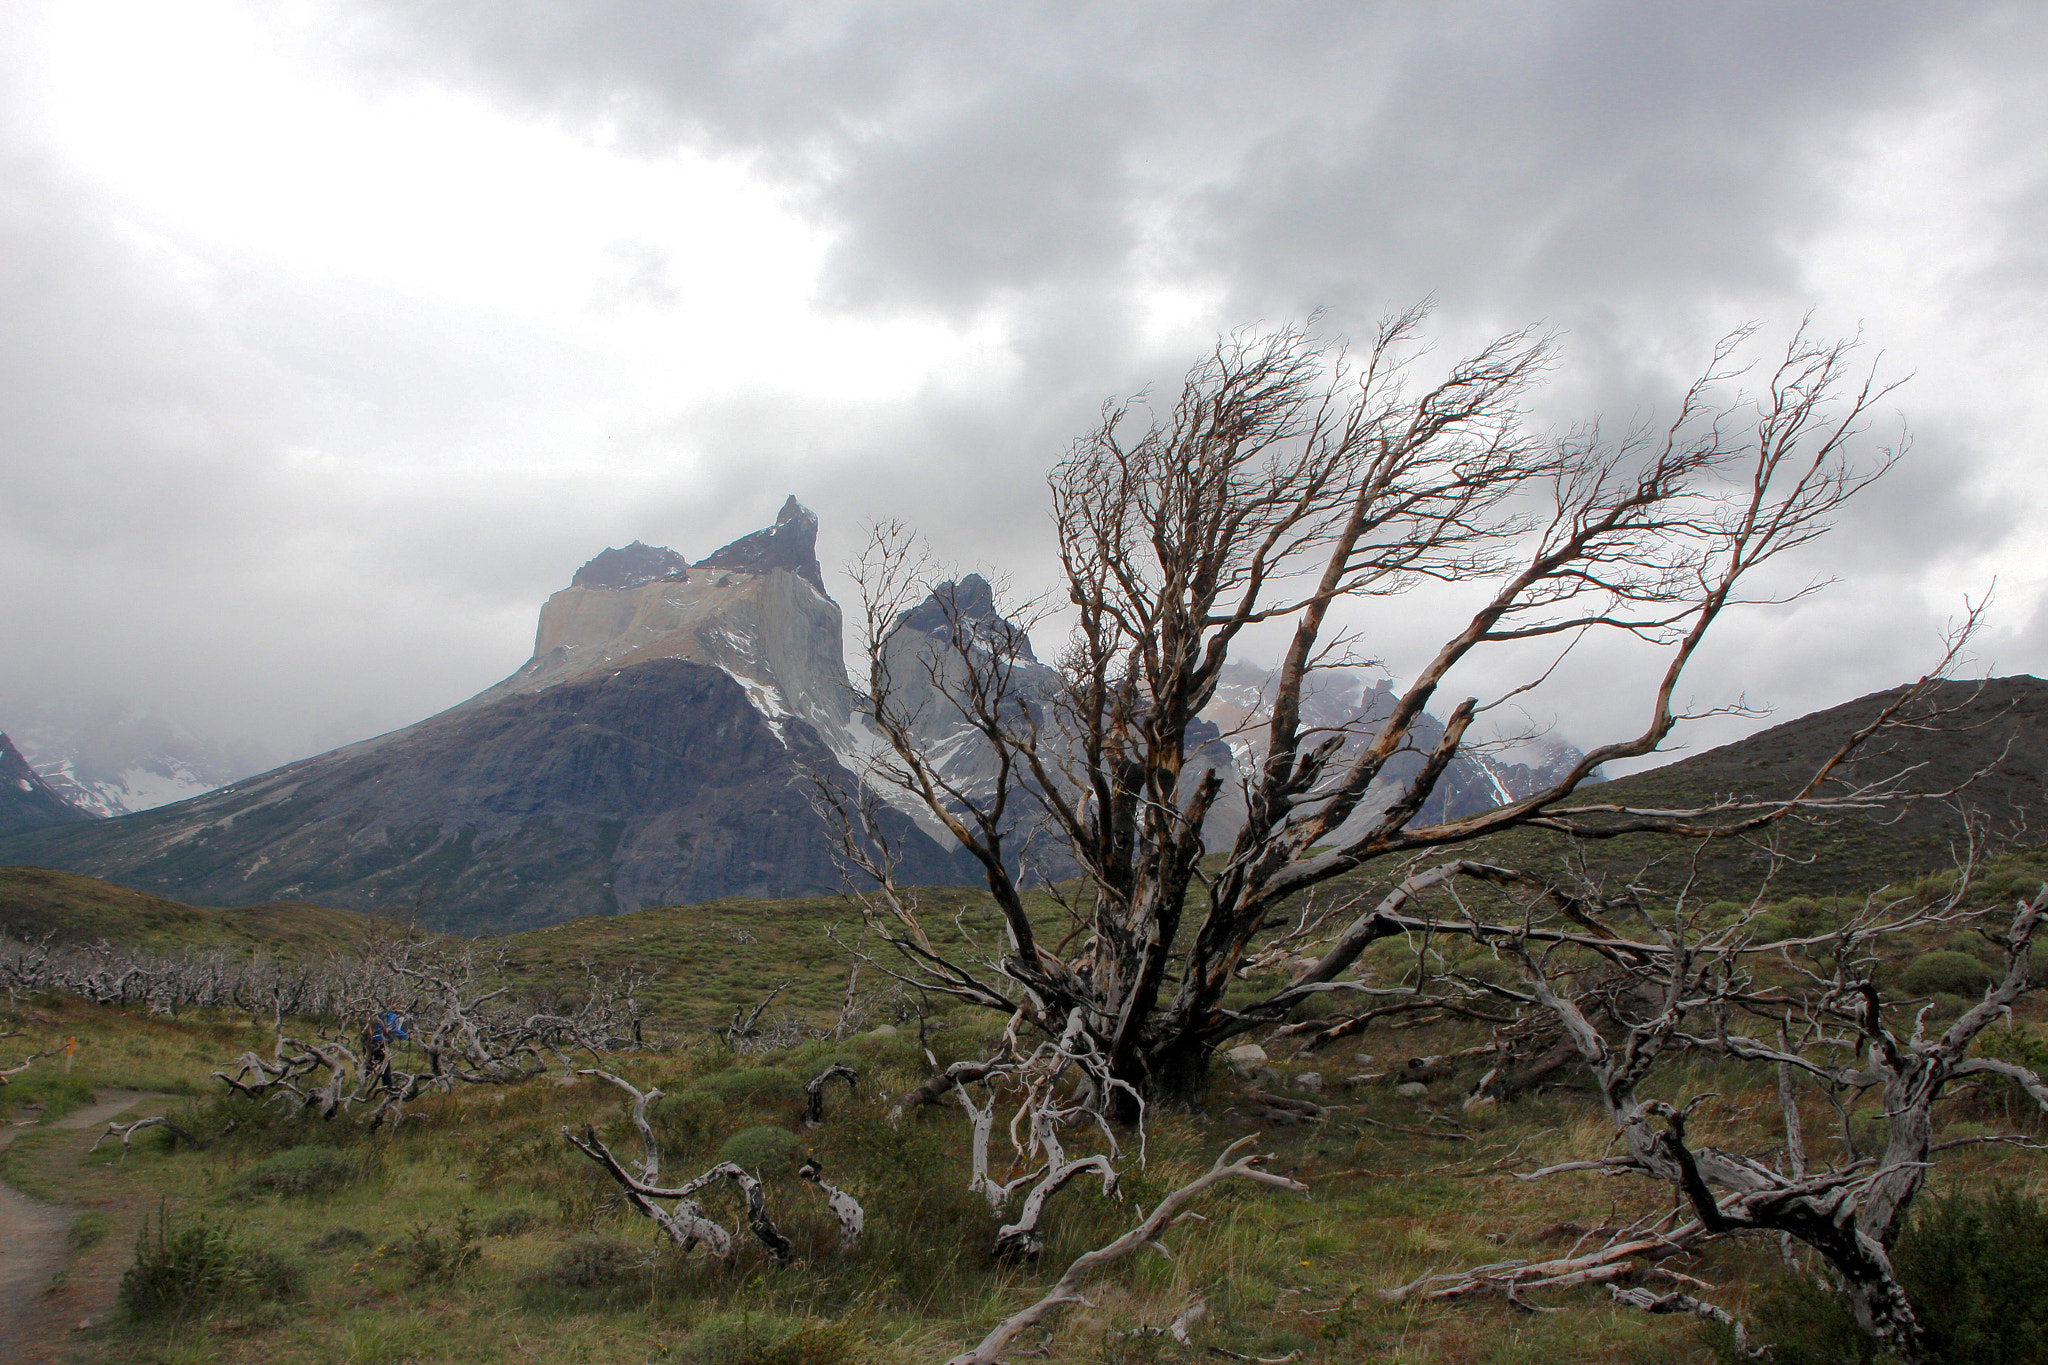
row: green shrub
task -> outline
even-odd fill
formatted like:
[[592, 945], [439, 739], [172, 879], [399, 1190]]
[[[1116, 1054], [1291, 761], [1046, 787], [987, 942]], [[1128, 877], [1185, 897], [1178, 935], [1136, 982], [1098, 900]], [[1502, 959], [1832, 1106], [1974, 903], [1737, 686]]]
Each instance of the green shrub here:
[[1922, 954], [1912, 960], [1901, 973], [1900, 982], [1905, 989], [1917, 995], [1950, 994], [1975, 997], [1980, 994], [1991, 976], [1991, 968], [1969, 953], [1952, 950], [1939, 950]]
[[464, 1205], [457, 1209], [453, 1226], [445, 1233], [435, 1225], [424, 1222], [414, 1224], [398, 1253], [409, 1269], [410, 1282], [415, 1287], [452, 1282], [481, 1259], [479, 1229], [468, 1206]]
[[346, 1155], [329, 1146], [310, 1145], [286, 1149], [254, 1163], [241, 1173], [236, 1184], [243, 1193], [252, 1195], [264, 1193], [292, 1196], [330, 1193], [351, 1182], [358, 1173], [357, 1166]]
[[716, 1160], [730, 1162], [764, 1179], [791, 1174], [796, 1168], [803, 1144], [799, 1137], [785, 1129], [767, 1125], [759, 1125], [744, 1129], [728, 1138], [718, 1151]]
[[[2003, 1189], [1985, 1200], [1959, 1197], [1940, 1200], [1916, 1218], [1892, 1253], [1896, 1270], [1930, 1342], [1932, 1365], [2048, 1365], [2048, 1208], [2032, 1197]], [[1771, 1344], [1774, 1365], [1867, 1365], [1891, 1359], [1857, 1329], [1845, 1299], [1806, 1278], [1780, 1272], [1752, 1295], [1753, 1335]], [[1730, 1363], [1743, 1359], [1724, 1330], [1711, 1332], [1718, 1359]]]
[[615, 1238], [587, 1237], [576, 1239], [563, 1246], [531, 1280], [550, 1288], [585, 1291], [613, 1287], [637, 1277], [647, 1264], [647, 1258], [625, 1242]]
[[761, 1103], [792, 1104], [801, 1103], [803, 1079], [781, 1067], [751, 1067], [721, 1073], [707, 1078], [697, 1087], [713, 1095], [724, 1106]]
[[298, 1278], [295, 1266], [268, 1250], [245, 1242], [230, 1226], [196, 1217], [174, 1228], [167, 1209], [154, 1219], [146, 1219], [138, 1239], [135, 1262], [124, 1274], [117, 1294], [120, 1307], [129, 1318], [146, 1321], [181, 1318], [221, 1307], [288, 1298], [296, 1291]]
[[701, 1324], [690, 1336], [688, 1356], [696, 1365], [846, 1365], [854, 1359], [857, 1339], [846, 1324], [799, 1323], [786, 1319], [754, 1315], [717, 1316]]
[[484, 1224], [484, 1231], [487, 1236], [502, 1238], [518, 1236], [530, 1230], [538, 1224], [540, 1218], [531, 1210], [521, 1206], [497, 1213]]

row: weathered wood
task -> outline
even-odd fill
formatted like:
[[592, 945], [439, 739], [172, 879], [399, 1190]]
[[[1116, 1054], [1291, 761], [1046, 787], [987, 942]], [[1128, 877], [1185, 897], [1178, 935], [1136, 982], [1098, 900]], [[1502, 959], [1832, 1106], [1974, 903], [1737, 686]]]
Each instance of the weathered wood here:
[[1249, 1136], [1227, 1147], [1207, 1172], [1165, 1196], [1149, 1215], [1121, 1236], [1102, 1247], [1079, 1255], [1040, 1299], [997, 1324], [976, 1346], [951, 1358], [945, 1365], [999, 1365], [1002, 1352], [1017, 1336], [1035, 1326], [1062, 1305], [1087, 1302], [1079, 1288], [1095, 1271], [1152, 1242], [1173, 1222], [1183, 1206], [1223, 1180], [1240, 1179], [1306, 1193], [1307, 1185], [1258, 1169], [1266, 1156], [1236, 1157], [1237, 1153], [1255, 1140]]
[[94, 1153], [105, 1139], [118, 1133], [122, 1140], [121, 1161], [125, 1160], [135, 1133], [152, 1128], [162, 1128], [168, 1131], [175, 1140], [184, 1142], [196, 1150], [204, 1150], [234, 1130], [239, 1124], [239, 1118], [231, 1116], [211, 1138], [202, 1138], [182, 1127], [166, 1116], [152, 1116], [125, 1124], [111, 1120], [106, 1129], [87, 1150]]
[[799, 1118], [800, 1126], [807, 1130], [819, 1128], [824, 1120], [824, 1090], [828, 1082], [835, 1077], [845, 1079], [850, 1092], [857, 1090], [858, 1073], [853, 1067], [833, 1062], [804, 1084], [805, 1106]]
[[864, 1209], [853, 1196], [823, 1180], [821, 1163], [813, 1159], [805, 1162], [798, 1170], [798, 1177], [817, 1188], [826, 1195], [828, 1208], [840, 1225], [841, 1235], [840, 1246], [842, 1251], [852, 1251], [864, 1232], [865, 1220]]

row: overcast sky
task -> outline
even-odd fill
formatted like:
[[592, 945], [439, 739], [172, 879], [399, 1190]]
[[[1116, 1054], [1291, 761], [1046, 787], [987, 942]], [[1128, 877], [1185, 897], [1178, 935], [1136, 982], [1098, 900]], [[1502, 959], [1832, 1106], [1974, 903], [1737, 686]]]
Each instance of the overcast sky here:
[[[1796, 607], [1732, 618], [1686, 693], [1703, 707], [1745, 696], [1785, 718], [1915, 676], [1938, 654], [1942, 625], [1997, 579], [1976, 667], [2006, 674], [2048, 665], [2048, 99], [2048, 9], [2034, 4], [890, 4], [690, 5], [593, 0], [255, 4], [20, 0], [0, 10], [0, 719], [43, 698], [123, 695], [226, 738], [259, 737], [280, 754], [420, 718], [509, 674], [528, 654], [538, 605], [595, 551], [639, 538], [700, 558], [798, 497], [820, 513], [828, 575], [857, 551], [865, 521], [896, 516], [926, 530], [939, 556], [1043, 587], [1050, 555], [1043, 473], [1110, 395], [1171, 388], [1220, 330], [1324, 312], [1326, 331], [1363, 336], [1381, 314], [1430, 297], [1444, 355], [1531, 322], [1558, 330], [1563, 362], [1537, 419], [1636, 418], [1671, 400], [1720, 334], [1743, 321], [1860, 335], [1900, 390], [1915, 449], [1799, 567], [1840, 582]], [[1581, 745], [1642, 723], [1626, 658], [1601, 655], [1531, 706]], [[1421, 606], [1367, 622], [1395, 671], [1441, 635], [1441, 618]]]

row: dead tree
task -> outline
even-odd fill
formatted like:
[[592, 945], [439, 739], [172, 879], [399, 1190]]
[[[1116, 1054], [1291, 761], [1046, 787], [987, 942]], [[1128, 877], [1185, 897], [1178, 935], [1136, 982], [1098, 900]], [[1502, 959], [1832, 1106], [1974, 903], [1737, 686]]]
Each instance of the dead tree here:
[[1306, 1193], [1307, 1185], [1258, 1169], [1267, 1157], [1235, 1155], [1255, 1139], [1246, 1137], [1226, 1148], [1207, 1172], [1165, 1196], [1144, 1219], [1117, 1239], [1076, 1259], [1043, 1297], [997, 1324], [975, 1347], [950, 1359], [946, 1365], [998, 1365], [1009, 1342], [1046, 1319], [1056, 1308], [1073, 1303], [1088, 1304], [1080, 1288], [1096, 1270], [1143, 1246], [1156, 1245], [1160, 1234], [1177, 1220], [1183, 1206], [1222, 1180], [1241, 1179]]
[[[1420, 311], [1390, 319], [1353, 362], [1295, 330], [1227, 341], [1193, 371], [1172, 410], [1148, 423], [1118, 404], [1050, 475], [1065, 600], [1076, 626], [1056, 669], [1037, 662], [1017, 627], [961, 612], [906, 657], [904, 614], [927, 591], [905, 534], [884, 527], [863, 567], [867, 711], [880, 740], [868, 774], [976, 859], [1004, 925], [1006, 945], [988, 965], [933, 947], [913, 895], [899, 886], [873, 804], [826, 781], [816, 792], [862, 882], [869, 925], [902, 957], [896, 972], [921, 988], [1021, 1017], [1044, 1037], [1058, 1036], [1075, 1012], [1128, 1093], [1190, 1094], [1215, 1048], [1237, 1034], [1282, 1022], [1304, 997], [1343, 975], [1386, 922], [1369, 919], [1331, 940], [1285, 988], [1246, 1007], [1222, 1005], [1242, 966], [1288, 926], [1290, 901], [1338, 876], [1528, 825], [1598, 836], [1644, 831], [1689, 837], [1760, 826], [1841, 799], [1821, 795], [1833, 762], [1785, 799], [1675, 812], [1572, 803], [1575, 789], [1602, 765], [1656, 752], [1681, 718], [1671, 701], [1684, 668], [1754, 571], [1822, 534], [1835, 511], [1895, 458], [1883, 449], [1859, 470], [1848, 454], [1888, 387], [1852, 371], [1851, 346], [1796, 335], [1750, 394], [1735, 391], [1742, 332], [1723, 342], [1666, 427], [1609, 441], [1593, 428], [1548, 441], [1522, 429], [1522, 401], [1552, 362], [1546, 339], [1516, 332], [1451, 366], [1440, 382], [1410, 389]], [[1634, 732], [1598, 745], [1543, 790], [1484, 813], [1424, 826], [1415, 822], [1485, 709], [1544, 681], [1546, 670], [1498, 698], [1458, 700], [1429, 742], [1421, 724], [1449, 674], [1481, 653], [1605, 632], [1626, 634], [1669, 651]], [[1445, 578], [1487, 589], [1383, 717], [1324, 730], [1302, 721], [1304, 693], [1319, 672], [1357, 658], [1342, 610]], [[1294, 630], [1241, 772], [1217, 766], [1196, 726], [1247, 631], [1283, 623]], [[1085, 885], [1064, 943], [1042, 936], [1027, 904], [1020, 848], [1045, 839]], [[985, 757], [971, 777], [958, 777], [920, 736], [932, 705]], [[1226, 851], [1209, 845], [1210, 819], [1231, 787], [1244, 814]]]
[[824, 1122], [824, 1091], [828, 1082], [835, 1077], [845, 1079], [850, 1092], [858, 1088], [858, 1072], [853, 1068], [839, 1062], [828, 1065], [804, 1085], [805, 1105], [799, 1117], [800, 1126], [807, 1130], [819, 1128]]
[[822, 1177], [822, 1166], [816, 1159], [809, 1159], [798, 1170], [799, 1179], [812, 1185], [826, 1196], [828, 1208], [840, 1225], [841, 1233], [840, 1250], [847, 1251], [854, 1249], [864, 1231], [865, 1215], [862, 1206], [850, 1195], [843, 1190], [824, 1181]]
[[[607, 1172], [621, 1187], [630, 1205], [651, 1221], [685, 1254], [701, 1242], [716, 1259], [729, 1260], [735, 1251], [731, 1234], [709, 1217], [694, 1197], [702, 1189], [727, 1180], [741, 1192], [749, 1227], [776, 1265], [790, 1262], [795, 1248], [767, 1212], [765, 1192], [759, 1179], [732, 1162], [721, 1162], [687, 1183], [673, 1188], [658, 1185], [662, 1162], [657, 1137], [647, 1118], [648, 1106], [662, 1096], [659, 1090], [643, 1091], [617, 1075], [595, 1069], [581, 1072], [608, 1081], [625, 1092], [631, 1101], [630, 1119], [643, 1142], [644, 1154], [636, 1169], [629, 1170], [599, 1137], [592, 1125], [581, 1135], [564, 1126], [562, 1137]], [[851, 1250], [864, 1230], [865, 1214], [855, 1197], [821, 1180], [822, 1170], [815, 1161], [806, 1163], [799, 1177], [826, 1195], [828, 1207], [841, 1227], [841, 1250]], [[656, 1201], [674, 1201], [669, 1208]]]
[[[274, 1040], [269, 1058], [253, 1050], [212, 1074], [231, 1090], [258, 1100], [314, 1110], [325, 1120], [358, 1116], [371, 1125], [402, 1122], [407, 1104], [429, 1092], [448, 1092], [460, 1085], [496, 1085], [522, 1082], [546, 1072], [552, 1056], [568, 1071], [570, 1050], [597, 1056], [631, 1045], [640, 1018], [635, 993], [644, 977], [632, 970], [608, 981], [592, 973], [591, 990], [574, 1014], [534, 1008], [514, 995], [499, 959], [471, 950], [449, 954], [405, 940], [381, 945], [350, 965], [348, 977], [330, 998], [344, 1025], [288, 1034], [283, 999], [273, 1002]], [[374, 1025], [397, 1000], [406, 1002], [402, 1051]]]
[[[1806, 1246], [1819, 1258], [1863, 1329], [1911, 1365], [1926, 1358], [1925, 1336], [1889, 1257], [1937, 1152], [1934, 1108], [1951, 1082], [1980, 1074], [2006, 1077], [2048, 1111], [2048, 1083], [2017, 1063], [1968, 1055], [1973, 1040], [2029, 990], [2032, 943], [2048, 907], [2048, 887], [2016, 909], [2005, 929], [1983, 931], [2005, 956], [2005, 969], [1979, 1001], [1938, 1034], [1928, 1029], [1929, 1004], [1911, 1010], [1886, 1000], [1872, 977], [1868, 946], [1917, 930], [1985, 924], [1990, 910], [1966, 906], [1970, 883], [1964, 874], [1952, 894], [1928, 904], [1876, 901], [1826, 935], [1765, 941], [1753, 934], [1753, 913], [1719, 924], [1705, 922], [1681, 899], [1667, 915], [1650, 916], [1633, 894], [1608, 903], [1587, 895], [1586, 925], [1603, 933], [1539, 931], [1530, 920], [1496, 941], [1521, 964], [1529, 999], [1558, 1022], [1594, 1077], [1599, 1099], [1623, 1147], [1620, 1153], [1545, 1167], [1525, 1179], [1576, 1171], [1640, 1175], [1668, 1185], [1683, 1197], [1691, 1218], [1675, 1226], [1623, 1231], [1594, 1252], [1538, 1265], [1516, 1262], [1424, 1278], [1390, 1295], [1446, 1298], [1489, 1289], [1507, 1291], [1622, 1280], [1638, 1265], [1730, 1233], [1771, 1232]], [[1784, 1156], [1775, 1164], [1697, 1143], [1688, 1133], [1703, 1095], [1683, 1106], [1641, 1097], [1645, 1078], [1674, 1057], [1703, 1051], [1768, 1067], [1784, 1114]], [[1807, 1076], [1837, 1092], [1876, 1095], [1888, 1126], [1883, 1151], [1818, 1166], [1807, 1155], [1792, 1076]], [[1610, 991], [1601, 1023], [1596, 1023], [1581, 969], [1588, 956], [1631, 981], [1639, 1008], [1617, 1006]], [[1637, 1294], [1621, 1300], [1652, 1310], [1720, 1314], [1699, 1300]], [[1618, 910], [1636, 919], [1628, 937], [1602, 922]], [[1766, 962], [1791, 981], [1759, 980]], [[1826, 968], [1800, 965], [1818, 953]]]
[[125, 1123], [110, 1121], [106, 1129], [88, 1149], [88, 1153], [97, 1151], [101, 1143], [109, 1137], [119, 1134], [122, 1142], [120, 1160], [125, 1161], [136, 1133], [153, 1128], [162, 1128], [174, 1142], [182, 1142], [195, 1150], [205, 1150], [239, 1126], [239, 1117], [231, 1115], [211, 1137], [201, 1137], [167, 1116], [153, 1116]]
[[[1120, 1094], [1125, 1084], [1110, 1074], [1106, 1058], [1095, 1050], [1077, 1010], [1060, 1034], [1023, 1055], [1017, 1052], [1013, 1030], [1005, 1039], [1005, 1049], [989, 1060], [956, 1064], [941, 1073], [970, 1123], [969, 1189], [984, 1196], [992, 1213], [1002, 1213], [1019, 1190], [1025, 1191], [1015, 1219], [997, 1228], [991, 1252], [998, 1260], [1034, 1259], [1043, 1248], [1041, 1225], [1049, 1199], [1079, 1177], [1091, 1173], [1100, 1179], [1105, 1198], [1117, 1198], [1123, 1149], [1110, 1113], [1118, 1098], [1128, 1098], [1135, 1108], [1140, 1164], [1144, 1159], [1143, 1100]], [[1011, 1106], [1007, 1135], [1022, 1172], [1005, 1181], [992, 1177], [990, 1147], [1000, 1106]], [[1094, 1129], [1106, 1150], [1070, 1158], [1061, 1132], [1074, 1125]], [[936, 1077], [906, 1099], [914, 1099], [940, 1078]], [[978, 1101], [968, 1086], [977, 1085], [984, 1093]], [[899, 1120], [906, 1106], [900, 1104], [891, 1116]]]

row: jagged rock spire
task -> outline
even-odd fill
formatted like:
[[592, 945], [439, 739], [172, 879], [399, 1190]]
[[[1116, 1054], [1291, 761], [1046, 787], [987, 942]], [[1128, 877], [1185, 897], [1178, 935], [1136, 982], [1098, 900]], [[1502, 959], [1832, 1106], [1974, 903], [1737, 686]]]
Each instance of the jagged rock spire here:
[[1012, 651], [1021, 659], [1036, 661], [1026, 632], [997, 613], [991, 586], [980, 575], [970, 573], [959, 580], [938, 584], [928, 598], [899, 617], [898, 626], [950, 641], [955, 630], [966, 632], [982, 644]]
[[816, 556], [817, 516], [791, 496], [787, 499], [772, 527], [746, 535], [718, 550], [694, 567], [700, 570], [722, 570], [761, 574], [778, 567], [797, 573], [823, 592], [822, 571]]

